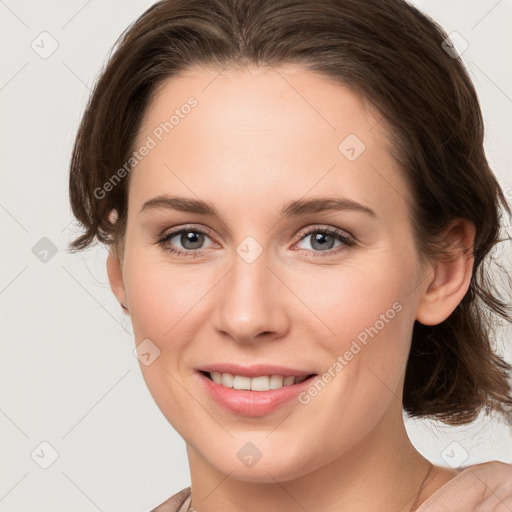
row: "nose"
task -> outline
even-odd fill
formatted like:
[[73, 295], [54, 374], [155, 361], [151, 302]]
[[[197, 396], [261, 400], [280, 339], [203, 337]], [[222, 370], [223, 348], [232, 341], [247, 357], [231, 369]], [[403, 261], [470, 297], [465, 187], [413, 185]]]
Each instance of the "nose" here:
[[242, 258], [236, 255], [233, 266], [219, 285], [215, 318], [216, 328], [221, 335], [240, 343], [252, 343], [276, 339], [285, 335], [289, 328], [290, 324], [287, 312], [291, 310], [285, 303], [289, 295], [281, 280], [276, 277], [276, 271], [269, 268], [267, 260], [263, 252], [253, 263], [248, 263]]

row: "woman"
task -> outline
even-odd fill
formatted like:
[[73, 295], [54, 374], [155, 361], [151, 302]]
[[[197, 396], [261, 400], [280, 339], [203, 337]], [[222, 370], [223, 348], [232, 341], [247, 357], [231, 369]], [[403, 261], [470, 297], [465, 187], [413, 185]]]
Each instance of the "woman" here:
[[488, 283], [484, 259], [499, 238], [500, 206], [511, 212], [484, 155], [482, 121], [475, 89], [443, 30], [403, 0], [255, 0], [160, 1], [128, 28], [94, 89], [78, 133], [71, 162], [70, 191], [73, 213], [87, 230], [71, 246], [74, 251], [87, 247], [96, 237], [111, 247], [106, 266], [114, 295], [131, 318], [143, 377], [163, 414], [186, 442], [193, 491], [187, 488], [155, 509], [159, 511], [342, 510], [413, 511], [429, 503], [466, 474], [430, 463], [412, 446], [403, 424], [402, 410], [415, 417], [432, 417], [453, 425], [472, 422], [481, 410], [509, 414], [512, 407], [507, 364], [490, 347], [488, 313], [510, 319], [507, 304]]

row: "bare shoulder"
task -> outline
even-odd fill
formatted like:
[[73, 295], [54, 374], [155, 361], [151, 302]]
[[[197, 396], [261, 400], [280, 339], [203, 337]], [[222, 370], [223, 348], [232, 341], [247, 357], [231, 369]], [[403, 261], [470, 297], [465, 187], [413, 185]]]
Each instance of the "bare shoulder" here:
[[183, 489], [169, 498], [167, 500], [151, 510], [150, 512], [185, 512], [188, 506], [190, 500], [191, 490], [190, 486]]

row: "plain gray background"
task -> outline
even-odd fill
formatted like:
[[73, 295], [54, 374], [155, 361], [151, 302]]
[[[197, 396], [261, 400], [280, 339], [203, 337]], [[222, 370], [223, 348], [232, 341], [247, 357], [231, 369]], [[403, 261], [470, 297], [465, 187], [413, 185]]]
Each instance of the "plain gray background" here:
[[[145, 512], [190, 483], [184, 443], [167, 422], [149, 395], [133, 352], [134, 345], [129, 318], [123, 315], [109, 287], [105, 265], [107, 251], [100, 246], [76, 256], [66, 252], [68, 242], [79, 233], [72, 222], [67, 193], [68, 164], [74, 136], [92, 85], [117, 36], [153, 2], [141, 0], [118, 1], [78, 0], [35, 2], [20, 0], [0, 0], [2, 61], [0, 65], [1, 147], [0, 224], [2, 228], [2, 264], [0, 270], [1, 345], [0, 454], [0, 511], [108, 511]], [[458, 32], [469, 45], [462, 56], [478, 89], [486, 125], [486, 149], [489, 161], [512, 202], [511, 143], [512, 137], [511, 0], [418, 0], [414, 3], [441, 23], [448, 33]], [[466, 465], [494, 459], [512, 463], [512, 427], [502, 421], [481, 418], [469, 427], [453, 428], [439, 423], [407, 420], [406, 426], [416, 447], [433, 462], [445, 465]], [[511, 362], [511, 326], [498, 335], [499, 350]], [[510, 271], [510, 244], [498, 253]]]

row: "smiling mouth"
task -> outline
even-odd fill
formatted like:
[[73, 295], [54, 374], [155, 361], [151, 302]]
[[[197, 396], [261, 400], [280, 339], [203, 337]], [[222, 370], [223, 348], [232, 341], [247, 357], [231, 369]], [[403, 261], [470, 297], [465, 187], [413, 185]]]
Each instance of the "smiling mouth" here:
[[212, 381], [224, 387], [239, 390], [266, 391], [275, 390], [301, 383], [308, 379], [316, 376], [318, 374], [312, 374], [304, 376], [263, 375], [254, 377], [250, 377], [239, 375], [235, 375], [228, 373], [201, 371], [199, 372]]

